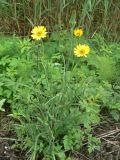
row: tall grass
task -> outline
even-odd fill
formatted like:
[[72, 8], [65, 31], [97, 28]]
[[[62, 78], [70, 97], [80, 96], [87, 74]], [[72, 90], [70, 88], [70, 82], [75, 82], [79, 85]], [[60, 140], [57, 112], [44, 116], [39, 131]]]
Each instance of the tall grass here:
[[21, 35], [26, 35], [30, 30], [33, 25], [43, 24], [47, 26], [50, 30], [60, 29], [63, 28], [68, 28], [69, 30], [69, 21], [73, 12], [76, 16], [76, 26], [83, 26], [86, 30], [92, 32], [90, 33], [96, 32], [94, 31], [100, 32], [106, 36], [109, 40], [119, 40], [119, 23], [120, 11], [119, 7], [120, 5], [120, 1], [118, 0], [0, 0], [0, 16], [1, 22], [0, 26], [1, 32], [13, 32], [17, 33]]

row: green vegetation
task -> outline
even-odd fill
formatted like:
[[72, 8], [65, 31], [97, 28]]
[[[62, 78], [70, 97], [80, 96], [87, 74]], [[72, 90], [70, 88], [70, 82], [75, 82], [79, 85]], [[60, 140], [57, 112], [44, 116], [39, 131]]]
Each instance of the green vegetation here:
[[[87, 141], [89, 154], [95, 150], [99, 150], [100, 143], [100, 139], [97, 139], [93, 134], [93, 125], [101, 123], [102, 113], [105, 109], [110, 117], [110, 115], [118, 122], [120, 118], [119, 116], [120, 106], [119, 100], [120, 98], [120, 69], [119, 71], [120, 63], [120, 46], [116, 43], [108, 43], [101, 36], [96, 33], [92, 39], [87, 39], [83, 37], [78, 38], [73, 36], [73, 33], [65, 30], [61, 32], [54, 32], [44, 41], [32, 41], [28, 39], [24, 39], [7, 37], [1, 37], [0, 40], [0, 97], [0, 110], [4, 111], [5, 108], [4, 101], [11, 106], [11, 112], [10, 116], [14, 119], [14, 129], [18, 138], [15, 143], [15, 147], [20, 149], [26, 151], [28, 160], [36, 160], [39, 156], [49, 160], [65, 160], [69, 152], [79, 151], [82, 147], [85, 141]], [[83, 44], [87, 44], [90, 46], [91, 50], [87, 57], [75, 57], [73, 49], [78, 43]]]
[[14, 33], [21, 35], [25, 35], [28, 34], [28, 30], [30, 32], [32, 27], [35, 25], [39, 25], [44, 24], [50, 30], [54, 31], [64, 29], [70, 29], [69, 20], [76, 19], [76, 25], [84, 27], [88, 32], [92, 34], [95, 32], [99, 32], [107, 38], [112, 41], [119, 41], [119, 33], [120, 35], [119, 28], [119, 23], [120, 5], [120, 1], [118, 0], [0, 0], [0, 28], [3, 33], [11, 34]]
[[[103, 141], [111, 145], [115, 144], [114, 149], [116, 153], [116, 147], [119, 147], [119, 142], [120, 106], [120, 53], [119, 36], [120, 32], [119, 28], [120, 0], [0, 0], [0, 64], [0, 143], [0, 158], [12, 158], [6, 155], [11, 151], [10, 156], [20, 152], [26, 153], [21, 159], [34, 160], [75, 160], [75, 154], [85, 150], [85, 159], [86, 154], [91, 158], [92, 154], [100, 152], [100, 158], [105, 159], [101, 154], [102, 148], [106, 150], [103, 145]], [[100, 137], [101, 133], [110, 130], [111, 133], [115, 134], [115, 138], [112, 137], [112, 141]], [[102, 125], [108, 126], [107, 130], [95, 130]], [[12, 131], [15, 135], [8, 134], [4, 134], [3, 131], [8, 132]], [[119, 150], [116, 158], [113, 154], [113, 159], [119, 159]], [[7, 141], [10, 147], [5, 146]], [[112, 155], [113, 151], [107, 153]], [[115, 124], [113, 128], [111, 122]], [[112, 133], [111, 129], [115, 128]], [[10, 139], [13, 143], [9, 143]], [[18, 157], [14, 156], [13, 159]], [[100, 159], [96, 157], [95, 159]], [[112, 159], [111, 157], [107, 159]]]

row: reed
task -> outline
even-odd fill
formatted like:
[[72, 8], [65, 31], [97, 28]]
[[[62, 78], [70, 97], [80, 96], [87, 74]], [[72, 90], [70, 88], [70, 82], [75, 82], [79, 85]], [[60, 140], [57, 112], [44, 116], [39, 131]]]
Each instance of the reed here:
[[101, 33], [102, 34], [110, 40], [118, 41], [119, 39], [119, 33], [120, 11], [119, 7], [120, 5], [120, 1], [118, 0], [0, 0], [0, 21], [1, 19], [0, 26], [1, 32], [8, 32], [13, 34], [14, 33], [21, 35], [27, 35], [30, 31], [32, 26], [34, 25], [38, 25], [43, 24], [47, 26], [50, 31], [52, 31], [65, 28], [69, 29], [70, 27], [69, 21], [74, 12], [76, 16], [76, 26], [83, 26], [86, 30], [92, 34], [92, 33], [96, 31]]

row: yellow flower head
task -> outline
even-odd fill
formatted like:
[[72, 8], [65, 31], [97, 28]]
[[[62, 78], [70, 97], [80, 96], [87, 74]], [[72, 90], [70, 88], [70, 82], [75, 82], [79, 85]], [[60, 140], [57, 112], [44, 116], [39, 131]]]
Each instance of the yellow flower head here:
[[88, 55], [90, 51], [90, 47], [89, 46], [84, 44], [82, 45], [83, 44], [79, 44], [74, 48], [74, 52], [75, 56], [80, 57], [87, 57], [87, 55]]
[[39, 40], [46, 37], [47, 35], [46, 27], [42, 26], [36, 26], [32, 29], [31, 34], [32, 32], [31, 37], [34, 38], [32, 39]]
[[74, 30], [74, 35], [77, 37], [81, 37], [83, 34], [83, 29], [80, 29], [78, 28]]

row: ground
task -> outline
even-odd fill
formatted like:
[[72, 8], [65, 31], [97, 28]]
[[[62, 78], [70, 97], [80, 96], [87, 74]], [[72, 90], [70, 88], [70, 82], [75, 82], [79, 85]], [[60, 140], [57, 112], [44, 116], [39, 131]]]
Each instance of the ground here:
[[[80, 152], [71, 153], [70, 156], [73, 157], [72, 160], [120, 160], [120, 122], [116, 122], [114, 121], [109, 117], [104, 116], [104, 122], [103, 122], [99, 125], [93, 126], [94, 128], [94, 135], [101, 139], [101, 148], [99, 152], [97, 151], [93, 152], [95, 153], [89, 154], [87, 153], [86, 148], [87, 142], [85, 142], [84, 146], [81, 150]], [[0, 116], [0, 160], [26, 160], [25, 154], [21, 151], [20, 150], [12, 149], [12, 147], [14, 143], [15, 135], [14, 131], [12, 131], [11, 126], [11, 125], [13, 122], [9, 116], [8, 117], [8, 113], [1, 113]], [[40, 160], [42, 159], [37, 159]]]
[[13, 122], [9, 116], [8, 117], [8, 113], [0, 113], [0, 160], [25, 160], [25, 155], [23, 155], [21, 151], [18, 151], [14, 149], [12, 149], [13, 143], [14, 145], [15, 134], [11, 127]]

